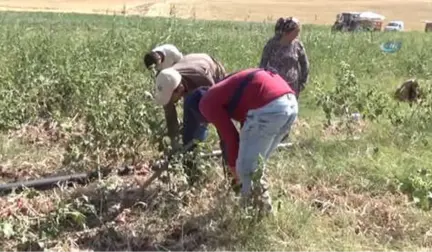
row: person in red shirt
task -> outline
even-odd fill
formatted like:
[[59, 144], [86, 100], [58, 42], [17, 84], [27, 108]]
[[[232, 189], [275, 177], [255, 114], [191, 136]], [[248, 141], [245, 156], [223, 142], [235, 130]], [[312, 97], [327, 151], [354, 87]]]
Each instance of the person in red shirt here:
[[[261, 196], [260, 204], [264, 205], [264, 210], [271, 212], [272, 207], [266, 179], [264, 173], [266, 161], [285, 135], [290, 129], [298, 113], [298, 106], [295, 93], [280, 75], [273, 71], [259, 68], [251, 68], [234, 73], [210, 88], [199, 88], [193, 92], [201, 93], [195, 103], [197, 117], [215, 126], [223, 144], [227, 162], [232, 174], [241, 185], [241, 192], [242, 204], [248, 205], [252, 197]], [[257, 169], [260, 155], [263, 159], [262, 172], [258, 181], [253, 181], [252, 176]], [[231, 119], [240, 122], [241, 129], [239, 133]]]

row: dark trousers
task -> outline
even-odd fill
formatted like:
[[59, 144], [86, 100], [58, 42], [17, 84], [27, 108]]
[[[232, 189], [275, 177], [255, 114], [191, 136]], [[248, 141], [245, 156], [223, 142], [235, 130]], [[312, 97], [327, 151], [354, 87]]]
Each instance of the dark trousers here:
[[[201, 114], [197, 111], [200, 98], [203, 94], [198, 92], [193, 92], [185, 97], [184, 101], [183, 112], [183, 130], [182, 134], [183, 146], [194, 140], [197, 140], [201, 142], [206, 140], [208, 136], [208, 126], [206, 122], [205, 124], [202, 117], [201, 119]], [[189, 178], [189, 183], [194, 184], [198, 178], [202, 175], [202, 171], [200, 171], [194, 161], [194, 158], [186, 158], [183, 163], [184, 170], [186, 174]], [[192, 152], [195, 146], [190, 149]]]

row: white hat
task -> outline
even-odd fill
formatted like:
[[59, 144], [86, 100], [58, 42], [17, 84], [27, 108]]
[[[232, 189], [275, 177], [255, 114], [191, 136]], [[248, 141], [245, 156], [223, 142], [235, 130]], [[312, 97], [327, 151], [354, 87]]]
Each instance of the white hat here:
[[155, 81], [156, 87], [155, 100], [157, 104], [164, 106], [170, 101], [173, 91], [178, 87], [180, 83], [182, 78], [179, 72], [174, 69], [170, 67], [170, 68], [163, 69], [157, 76]]

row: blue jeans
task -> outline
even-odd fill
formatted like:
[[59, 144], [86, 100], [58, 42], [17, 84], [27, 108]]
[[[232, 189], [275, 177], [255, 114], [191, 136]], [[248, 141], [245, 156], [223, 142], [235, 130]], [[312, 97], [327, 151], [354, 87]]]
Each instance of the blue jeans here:
[[290, 131], [291, 127], [297, 116], [298, 112], [298, 105], [297, 100], [294, 94], [289, 94], [278, 98], [260, 108], [249, 111], [244, 124], [240, 132], [240, 140], [238, 157], [236, 161], [236, 170], [242, 185], [241, 192], [242, 197], [249, 197], [253, 189], [257, 188], [262, 190], [263, 197], [269, 197], [267, 190], [267, 183], [264, 175], [257, 180], [258, 185], [253, 185], [252, 175], [257, 169], [259, 157], [263, 158], [262, 170], [264, 174], [266, 161], [285, 135]]
[[198, 106], [200, 98], [202, 95], [199, 90], [186, 96], [184, 100], [183, 113], [183, 130], [182, 135], [183, 145], [187, 144], [191, 141], [195, 139], [200, 141], [204, 141], [208, 135], [208, 127], [207, 123], [204, 123], [199, 112], [199, 106]]

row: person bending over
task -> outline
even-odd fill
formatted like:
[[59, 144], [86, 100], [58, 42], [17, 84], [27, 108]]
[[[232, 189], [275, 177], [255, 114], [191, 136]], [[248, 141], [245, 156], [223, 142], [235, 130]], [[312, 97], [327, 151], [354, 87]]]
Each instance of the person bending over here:
[[[266, 162], [291, 127], [298, 114], [298, 105], [295, 93], [280, 75], [270, 70], [253, 68], [243, 70], [233, 74], [212, 87], [202, 87], [195, 90], [191, 95], [201, 100], [194, 102], [195, 106], [194, 110], [197, 118], [203, 122], [213, 124], [216, 128], [223, 144], [226, 157], [231, 173], [240, 185], [241, 203], [244, 207], [250, 204], [252, 199], [258, 199], [257, 203], [268, 213], [272, 212], [272, 204], [265, 172]], [[262, 157], [262, 172], [258, 173], [258, 180], [253, 179], [255, 173], [258, 169], [260, 157]], [[240, 122], [241, 126], [239, 133], [231, 119]]]
[[190, 103], [188, 97], [197, 87], [210, 87], [225, 77], [226, 73], [222, 65], [207, 54], [188, 54], [182, 58], [179, 62], [169, 68], [163, 69], [156, 77], [155, 86], [156, 84], [155, 102], [159, 105], [163, 106], [168, 130], [168, 135], [171, 141], [171, 145], [173, 149], [180, 149], [179, 138], [180, 128], [176, 108], [176, 104], [183, 98], [185, 99], [183, 106], [183, 121], [182, 142], [184, 146], [195, 139], [203, 142], [207, 136], [207, 126], [196, 120], [191, 114], [189, 107]]

